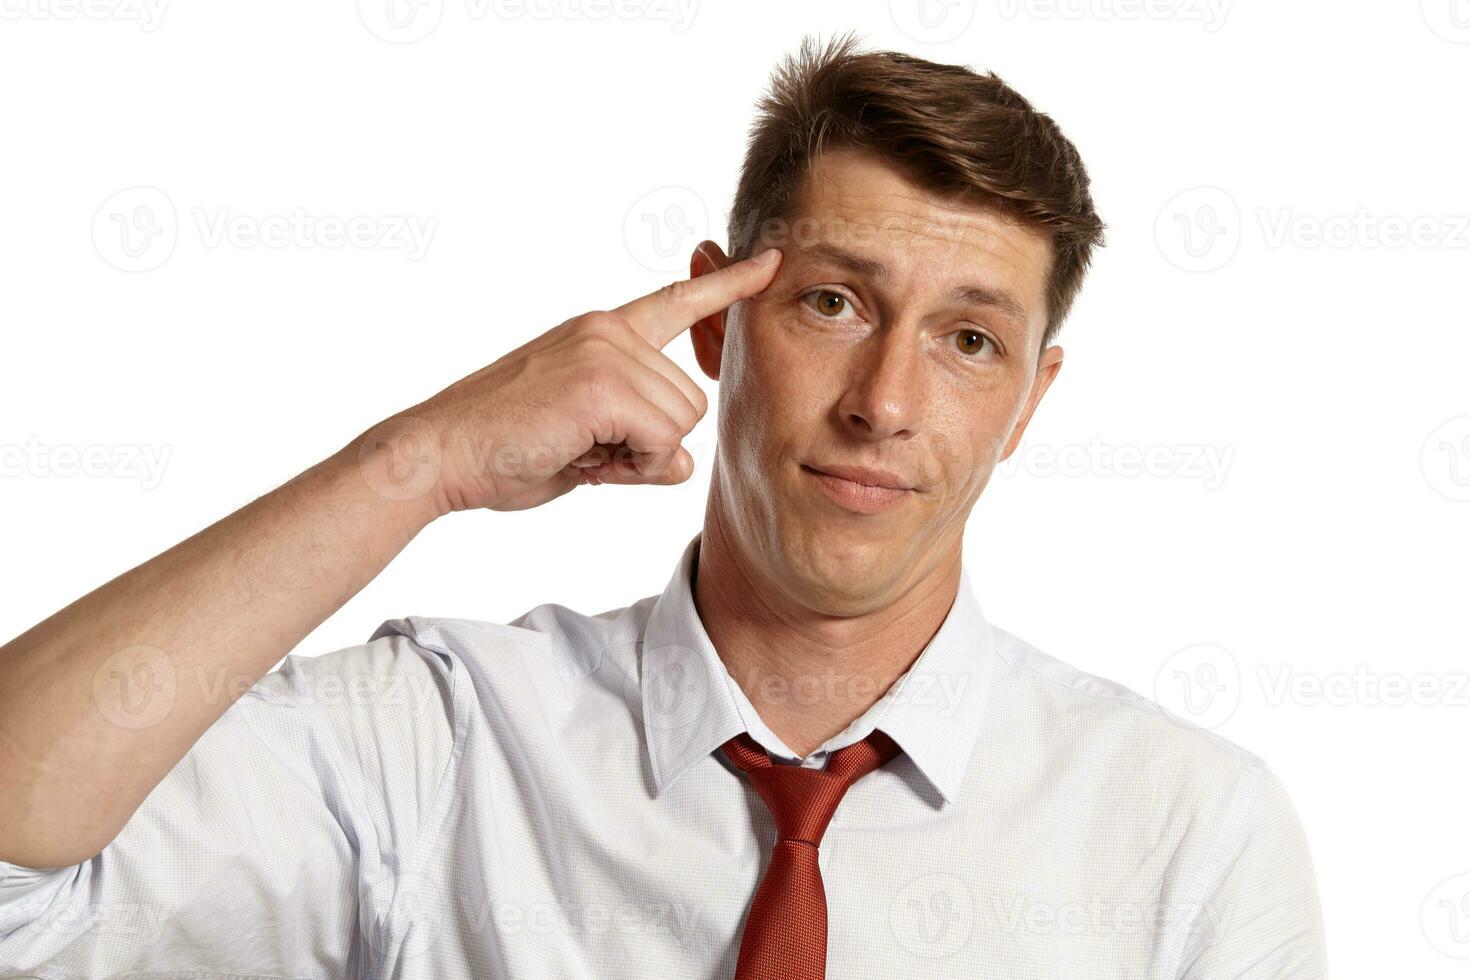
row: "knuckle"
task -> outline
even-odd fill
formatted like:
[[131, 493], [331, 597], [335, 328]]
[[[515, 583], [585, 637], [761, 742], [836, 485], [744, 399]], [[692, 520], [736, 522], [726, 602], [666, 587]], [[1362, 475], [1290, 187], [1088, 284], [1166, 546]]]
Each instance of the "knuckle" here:
[[595, 337], [610, 340], [619, 335], [628, 325], [620, 315], [607, 310], [596, 310], [584, 314], [577, 319], [578, 333], [584, 337]]
[[660, 287], [656, 294], [665, 305], [676, 308], [686, 306], [693, 299], [694, 286], [691, 279], [678, 279]]

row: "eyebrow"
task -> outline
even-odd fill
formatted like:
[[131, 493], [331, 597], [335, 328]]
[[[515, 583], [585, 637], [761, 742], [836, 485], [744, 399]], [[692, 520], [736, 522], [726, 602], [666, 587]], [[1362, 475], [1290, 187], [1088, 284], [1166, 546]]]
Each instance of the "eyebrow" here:
[[[799, 250], [798, 256], [831, 263], [840, 266], [859, 276], [871, 279], [886, 285], [892, 281], [892, 275], [883, 263], [851, 252], [837, 246], [826, 243], [816, 243]], [[951, 293], [952, 302], [995, 308], [1024, 328], [1029, 316], [1024, 306], [1009, 292], [973, 284], [955, 286]]]

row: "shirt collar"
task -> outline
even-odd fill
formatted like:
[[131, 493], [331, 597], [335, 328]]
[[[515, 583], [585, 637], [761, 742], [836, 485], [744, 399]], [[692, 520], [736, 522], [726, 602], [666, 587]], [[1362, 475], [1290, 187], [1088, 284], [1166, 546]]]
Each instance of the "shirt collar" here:
[[[795, 756], [764, 724], [716, 652], [696, 611], [690, 579], [702, 532], [689, 540], [664, 591], [656, 598], [643, 631], [640, 683], [644, 726], [656, 791], [660, 793], [695, 762], [716, 750], [730, 738], [747, 731], [774, 755]], [[948, 803], [955, 803], [967, 771], [989, 695], [994, 655], [994, 637], [975, 597], [963, 562], [956, 597], [942, 624], [910, 669], [871, 707], [816, 752], [826, 753], [859, 741], [878, 727], [889, 735]]]

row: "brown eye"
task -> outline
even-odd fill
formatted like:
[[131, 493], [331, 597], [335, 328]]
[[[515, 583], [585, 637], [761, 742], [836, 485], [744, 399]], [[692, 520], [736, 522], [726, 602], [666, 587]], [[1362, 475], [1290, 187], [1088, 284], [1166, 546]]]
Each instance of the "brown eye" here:
[[985, 334], [974, 330], [959, 330], [957, 334], [959, 347], [966, 355], [973, 355], [983, 349], [984, 345], [989, 339]]
[[847, 299], [839, 293], [825, 290], [817, 290], [807, 295], [816, 297], [814, 309], [826, 316], [835, 316], [843, 312], [847, 305]]

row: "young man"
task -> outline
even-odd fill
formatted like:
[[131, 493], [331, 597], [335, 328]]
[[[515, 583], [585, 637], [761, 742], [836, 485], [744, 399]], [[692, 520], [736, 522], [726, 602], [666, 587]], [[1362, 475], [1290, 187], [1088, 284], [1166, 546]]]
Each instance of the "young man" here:
[[[996, 464], [1010, 455], [1063, 360], [1054, 340], [1102, 234], [1079, 155], [1053, 123], [995, 77], [894, 53], [861, 53], [849, 38], [803, 50], [780, 69], [753, 132], [729, 227], [730, 255], [704, 241], [691, 258], [691, 278], [617, 308], [573, 318], [369, 431], [285, 485], [67, 607], [0, 649], [0, 970], [72, 975], [183, 971], [276, 976], [491, 977], [923, 977], [1312, 978], [1324, 976], [1321, 917], [1306, 843], [1282, 786], [1258, 758], [1117, 686], [1055, 660], [983, 618], [961, 560], [964, 523]], [[365, 644], [266, 671], [385, 566], [426, 523], [457, 510], [533, 508], [586, 483], [681, 483], [693, 470], [681, 441], [708, 409], [702, 391], [662, 351], [688, 329], [702, 371], [719, 382], [718, 446], [703, 529], [689, 539], [662, 593], [595, 616], [544, 603], [509, 624], [412, 617], [385, 622]]]

